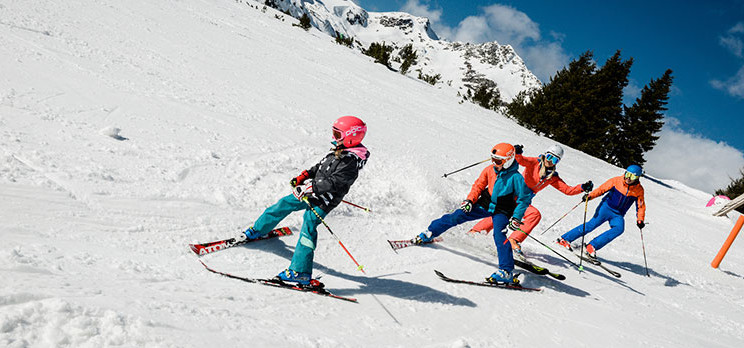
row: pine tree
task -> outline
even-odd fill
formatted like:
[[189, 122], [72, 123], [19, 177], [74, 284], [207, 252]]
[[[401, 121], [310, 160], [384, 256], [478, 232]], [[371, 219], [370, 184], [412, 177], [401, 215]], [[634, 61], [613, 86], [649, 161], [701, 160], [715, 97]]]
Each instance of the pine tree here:
[[400, 74], [406, 74], [411, 66], [417, 64], [417, 53], [413, 48], [413, 44], [408, 44], [401, 49], [398, 54], [402, 58], [402, 63], [400, 69]]
[[309, 16], [305, 13], [303, 13], [299, 20], [299, 26], [305, 30], [309, 30], [311, 26], [311, 21]]
[[634, 59], [622, 60], [619, 50], [598, 69], [593, 60], [592, 51], [587, 51], [560, 71], [540, 90], [518, 94], [506, 108], [508, 115], [516, 119], [518, 123], [540, 134], [617, 165], [625, 167], [630, 164], [644, 164], [643, 154], [653, 148], [658, 138], [657, 134], [663, 125], [663, 115], [672, 81], [670, 69], [659, 80], [653, 80], [643, 88], [641, 96], [632, 107], [626, 107], [623, 103], [623, 90], [628, 84], [628, 78]]
[[625, 107], [624, 117], [621, 123], [621, 132], [615, 141], [614, 148], [610, 155], [611, 162], [622, 167], [634, 164], [642, 165], [645, 161], [643, 154], [651, 150], [659, 138], [658, 134], [663, 126], [663, 112], [667, 110], [665, 106], [668, 102], [670, 92], [673, 79], [672, 70], [668, 69], [660, 79], [652, 79], [642, 90], [640, 96], [631, 107]]
[[391, 51], [392, 52], [394, 48], [390, 46], [386, 46], [384, 42], [381, 44], [374, 42], [370, 44], [369, 49], [362, 51], [366, 55], [375, 58], [375, 62], [382, 64], [390, 68], [390, 63], [389, 63]]
[[623, 90], [629, 84], [628, 76], [633, 62], [632, 58], [622, 62], [619, 49], [613, 56], [608, 59], [592, 78], [592, 84], [593, 88], [590, 96], [593, 100], [590, 104], [589, 117], [595, 117], [596, 134], [601, 136], [594, 139], [586, 139], [585, 143], [596, 150], [592, 154], [605, 159], [611, 159], [610, 155], [617, 145], [616, 140], [622, 131], [623, 107]]
[[[740, 195], [744, 194], [744, 168], [740, 170], [742, 177], [738, 179], [730, 179], [733, 181], [724, 189], [720, 189], [715, 191], [715, 195], [724, 195], [732, 199], [734, 199]], [[744, 206], [742, 206], [736, 209], [739, 213], [744, 213]]]

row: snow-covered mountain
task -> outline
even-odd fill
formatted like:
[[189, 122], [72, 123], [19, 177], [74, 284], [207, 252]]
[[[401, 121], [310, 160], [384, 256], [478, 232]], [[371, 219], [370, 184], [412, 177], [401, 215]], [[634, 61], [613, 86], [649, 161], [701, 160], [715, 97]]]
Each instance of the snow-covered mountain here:
[[[494, 42], [478, 44], [455, 42], [440, 40], [432, 29], [428, 19], [401, 12], [368, 12], [350, 0], [271, 0], [266, 3], [297, 18], [305, 14], [309, 16], [313, 26], [333, 37], [339, 35], [356, 40], [356, 49], [367, 49], [372, 42], [383, 43], [394, 48], [391, 57], [396, 57], [404, 46], [411, 44], [418, 56], [417, 63], [408, 70], [408, 75], [416, 77], [420, 74], [432, 76], [440, 75], [438, 86], [452, 90], [463, 96], [470, 90], [474, 91], [483, 86], [499, 89], [502, 101], [508, 102], [521, 91], [542, 87], [538, 78], [528, 70], [524, 62], [509, 44], [504, 45]], [[392, 62], [394, 68], [400, 67], [401, 60]]]
[[[0, 1], [0, 310], [0, 347], [682, 347], [744, 347], [744, 242], [736, 241], [718, 271], [708, 265], [733, 226], [730, 219], [713, 217], [705, 205], [710, 196], [678, 183], [642, 179], [646, 194], [648, 227], [642, 230], [650, 277], [646, 277], [641, 238], [631, 211], [626, 218], [626, 232], [598, 253], [607, 266], [623, 274], [619, 280], [587, 264], [584, 273], [530, 238], [522, 247], [531, 259], [567, 276], [565, 282], [526, 273], [523, 285], [543, 289], [539, 293], [528, 293], [444, 283], [432, 271], [478, 281], [498, 267], [490, 235], [468, 235], [469, 223], [449, 230], [440, 244], [393, 251], [386, 240], [410, 238], [426, 228], [431, 220], [457, 207], [469, 191], [482, 165], [442, 178], [442, 174], [485, 159], [496, 142], [522, 143], [527, 155], [537, 155], [554, 142], [522, 128], [504, 116], [460, 100], [450, 92], [395, 73], [315, 30], [305, 32], [253, 3], [218, 0], [189, 1], [113, 0], [81, 1]], [[315, 272], [333, 293], [358, 298], [358, 304], [237, 281], [206, 272], [199, 259], [216, 269], [248, 277], [271, 277], [288, 266], [298, 237], [294, 235], [196, 257], [187, 244], [230, 237], [250, 225], [265, 208], [290, 192], [288, 181], [317, 162], [328, 151], [333, 119], [350, 113], [364, 119], [370, 128], [364, 143], [372, 155], [345, 199], [372, 209], [371, 214], [344, 204], [329, 214], [325, 220], [367, 272], [363, 275], [322, 225], [315, 255]], [[544, 234], [539, 234], [580, 200], [547, 187], [533, 201], [544, 219], [532, 235], [548, 244], [560, 234], [582, 223], [584, 210], [579, 207]], [[592, 179], [596, 185], [624, 171], [569, 147], [558, 171], [570, 185]], [[282, 223], [298, 232], [302, 215], [295, 212]], [[588, 205], [590, 216], [598, 201]]]

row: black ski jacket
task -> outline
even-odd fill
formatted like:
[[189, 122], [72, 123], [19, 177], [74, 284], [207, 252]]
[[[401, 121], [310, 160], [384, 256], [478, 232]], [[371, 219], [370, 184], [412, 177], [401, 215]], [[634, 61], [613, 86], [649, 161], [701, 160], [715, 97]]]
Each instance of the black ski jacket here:
[[320, 208], [327, 213], [340, 204], [343, 199], [358, 176], [359, 170], [363, 168], [370, 154], [368, 150], [362, 145], [349, 149], [343, 149], [337, 158], [334, 150], [328, 154], [318, 163], [306, 171], [313, 180], [313, 194], [309, 199], [311, 204]]

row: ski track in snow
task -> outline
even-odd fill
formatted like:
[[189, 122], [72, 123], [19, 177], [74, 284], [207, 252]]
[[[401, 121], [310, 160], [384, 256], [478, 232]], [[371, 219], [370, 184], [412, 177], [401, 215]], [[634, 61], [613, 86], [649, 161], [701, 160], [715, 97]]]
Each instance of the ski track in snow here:
[[[524, 243], [525, 252], [537, 262], [568, 276], [564, 282], [525, 273], [524, 285], [545, 289], [537, 294], [444, 283], [433, 274], [435, 268], [455, 278], [481, 280], [498, 267], [491, 235], [466, 235], [470, 223], [451, 229], [441, 244], [392, 251], [385, 240], [411, 238], [463, 199], [480, 170], [474, 167], [443, 180], [441, 174], [484, 159], [495, 142], [523, 143], [527, 155], [536, 155], [551, 143], [498, 114], [465, 103], [444, 91], [394, 73], [316, 31], [304, 32], [254, 2], [207, 0], [196, 2], [101, 1], [95, 2], [15, 1], [0, 3], [0, 224], [3, 240], [0, 253], [0, 346], [98, 347], [107, 346], [168, 347], [221, 346], [333, 347], [386, 346], [466, 347], [518, 346], [627, 347], [736, 347], [744, 345], [744, 247], [735, 242], [719, 271], [709, 265], [737, 218], [716, 218], [704, 206], [710, 196], [673, 181], [645, 181], [649, 226], [643, 231], [651, 278], [645, 277], [639, 232], [629, 211], [624, 234], [599, 253], [607, 266], [622, 273], [620, 280], [589, 264], [582, 273], [531, 239]], [[315, 272], [335, 294], [359, 298], [358, 304], [235, 281], [206, 272], [186, 244], [226, 238], [247, 227], [262, 210], [289, 192], [288, 180], [318, 161], [327, 150], [332, 120], [350, 113], [366, 120], [371, 158], [346, 199], [374, 210], [371, 214], [342, 204], [326, 220], [368, 274], [361, 274], [332, 237], [320, 226]], [[252, 277], [271, 277], [289, 265], [297, 235], [225, 250], [202, 258], [214, 269]], [[559, 235], [582, 222], [579, 208], [544, 235], [538, 234], [579, 200], [546, 188], [533, 201], [544, 217], [533, 235], [549, 245]], [[569, 185], [592, 179], [597, 184], [623, 171], [570, 148], [559, 170]], [[302, 214], [293, 214], [283, 224], [299, 232]], [[598, 202], [590, 202], [590, 216]]]

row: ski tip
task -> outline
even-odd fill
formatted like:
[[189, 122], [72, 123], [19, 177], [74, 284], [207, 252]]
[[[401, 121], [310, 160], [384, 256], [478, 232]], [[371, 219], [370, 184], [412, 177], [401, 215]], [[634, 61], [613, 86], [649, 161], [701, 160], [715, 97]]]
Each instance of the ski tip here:
[[199, 251], [196, 245], [192, 244], [189, 244], [190, 249], [196, 254], [199, 255]]

